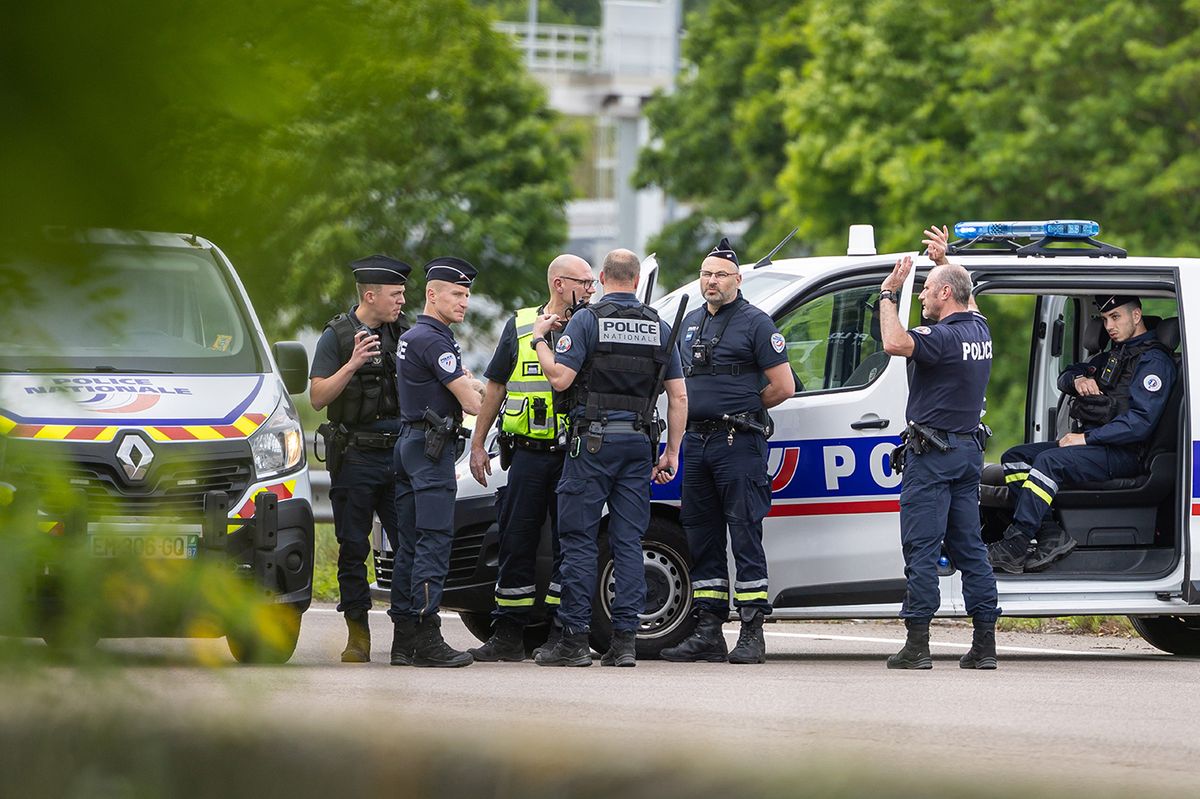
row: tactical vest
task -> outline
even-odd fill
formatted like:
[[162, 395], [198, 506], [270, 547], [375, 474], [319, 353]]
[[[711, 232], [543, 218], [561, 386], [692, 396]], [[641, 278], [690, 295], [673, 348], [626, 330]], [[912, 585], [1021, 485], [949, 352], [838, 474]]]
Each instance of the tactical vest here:
[[566, 413], [557, 413], [553, 389], [541, 369], [536, 353], [530, 346], [533, 339], [533, 324], [539, 314], [539, 307], [531, 307], [518, 310], [515, 316], [516, 336], [516, 362], [506, 385], [507, 394], [502, 414], [502, 432], [538, 440], [555, 441], [566, 424]]
[[1096, 382], [1103, 393], [1098, 396], [1072, 397], [1070, 415], [1087, 430], [1100, 426], [1128, 411], [1133, 378], [1140, 356], [1151, 349], [1159, 349], [1172, 358], [1174, 353], [1158, 339], [1153, 338], [1132, 347], [1122, 346], [1113, 352], [1099, 374], [1095, 375]]
[[[396, 418], [399, 414], [396, 380], [397, 374], [396, 352], [400, 335], [409, 327], [402, 317], [393, 323], [385, 323], [380, 326], [379, 363], [373, 363], [376, 359], [369, 359], [350, 379], [341, 393], [328, 405], [328, 417], [330, 421], [343, 424], [351, 428], [384, 419]], [[342, 313], [330, 320], [325, 327], [335, 332], [340, 363], [345, 364], [350, 360], [355, 345], [355, 333], [364, 327], [349, 313]]]
[[642, 304], [628, 306], [602, 301], [590, 307], [597, 319], [597, 341], [594, 353], [583, 366], [578, 379], [577, 403], [584, 406], [583, 418], [589, 421], [605, 421], [609, 412], [618, 410], [635, 412], [642, 423], [649, 426], [654, 418], [658, 374], [669, 355], [660, 341], [661, 331], [659, 316], [654, 309]]

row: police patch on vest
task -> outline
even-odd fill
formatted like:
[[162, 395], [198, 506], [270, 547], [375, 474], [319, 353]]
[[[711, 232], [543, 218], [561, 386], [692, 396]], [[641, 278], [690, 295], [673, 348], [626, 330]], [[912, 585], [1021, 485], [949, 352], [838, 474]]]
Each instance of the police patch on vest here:
[[684, 339], [686, 341], [690, 341], [698, 329], [698, 325], [688, 326]]
[[566, 353], [571, 349], [572, 343], [570, 336], [564, 334], [558, 341], [555, 347], [555, 351], [559, 353]]
[[783, 352], [786, 344], [784, 336], [778, 332], [771, 335], [770, 341], [772, 348], [778, 353]]
[[660, 324], [656, 321], [646, 320], [611, 318], [604, 318], [599, 320], [599, 341], [606, 343], [618, 343], [656, 346], [660, 344]]
[[924, 335], [931, 333], [931, 328], [927, 326], [919, 326], [912, 329], [912, 332], [919, 334]]
[[438, 364], [446, 373], [453, 373], [457, 366], [457, 357], [452, 353], [447, 352], [438, 357]]
[[1149, 375], [1144, 378], [1143, 384], [1146, 390], [1152, 392], [1156, 392], [1160, 390], [1162, 386], [1162, 379], [1156, 375]]
[[528, 362], [523, 364], [523, 376], [536, 376], [541, 375], [540, 364], [535, 362]]

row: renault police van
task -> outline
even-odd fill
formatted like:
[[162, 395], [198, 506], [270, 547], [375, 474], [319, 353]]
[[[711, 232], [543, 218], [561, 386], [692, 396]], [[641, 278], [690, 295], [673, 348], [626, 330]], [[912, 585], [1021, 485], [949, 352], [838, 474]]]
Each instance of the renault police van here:
[[[1134, 478], [1063, 488], [1053, 500], [1054, 515], [1079, 545], [1070, 555], [1041, 573], [997, 576], [1001, 605], [1008, 616], [1031, 617], [1076, 614], [1126, 614], [1147, 641], [1171, 653], [1200, 655], [1200, 484], [1192, 470], [1199, 443], [1190, 431], [1191, 355], [1184, 299], [1200, 300], [1200, 259], [1138, 257], [1096, 240], [1096, 224], [1033, 223], [1023, 227], [997, 223], [958, 226], [950, 257], [970, 270], [983, 314], [1003, 297], [1024, 310], [1019, 329], [992, 326], [996, 355], [1018, 357], [1027, 363], [1025, 386], [989, 386], [989, 412], [994, 419], [1002, 403], [1017, 403], [1025, 441], [1054, 441], [1068, 431], [1065, 399], [1055, 386], [1059, 371], [1104, 349], [1110, 343], [1091, 302], [1101, 292], [1142, 297], [1147, 322], [1178, 359], [1180, 378], [1147, 451], [1142, 474]], [[890, 453], [899, 440], [908, 394], [906, 360], [883, 353], [877, 312], [879, 285], [903, 253], [876, 255], [869, 226], [854, 226], [847, 256], [786, 259], [744, 272], [742, 291], [748, 300], [772, 316], [784, 336], [798, 385], [795, 395], [771, 411], [776, 424], [769, 455], [772, 505], [763, 527], [774, 619], [882, 618], [898, 616], [905, 588], [899, 533], [900, 476], [891, 470]], [[638, 641], [638, 656], [653, 656], [691, 632], [689, 564], [685, 537], [679, 521], [680, 475], [670, 483], [652, 488], [653, 514], [643, 545], [648, 593]], [[457, 527], [444, 606], [459, 611], [473, 634], [486, 639], [497, 565], [497, 531], [493, 498], [506, 477], [495, 462], [487, 490], [473, 481], [464, 461], [459, 470]], [[997, 540], [1011, 519], [1013, 501], [999, 472], [1000, 450], [991, 447], [979, 502], [985, 540]], [[604, 544], [592, 630], [596, 649], [606, 647], [614, 577]], [[945, 561], [941, 581], [941, 617], [965, 616], [960, 575]], [[932, 263], [915, 252], [916, 263], [900, 299], [900, 318], [911, 321], [917, 295]], [[702, 298], [694, 282], [656, 302], [661, 317], [671, 320], [684, 296], [694, 309]], [[541, 551], [539, 590], [550, 581], [551, 556], [548, 540]], [[379, 551], [378, 572], [386, 580], [390, 554]]]
[[[307, 356], [301, 344], [283, 341], [270, 348], [232, 264], [215, 245], [194, 235], [93, 231], [50, 235], [30, 257], [7, 252], [0, 260], [4, 325], [0, 350], [0, 479], [9, 503], [38, 492], [51, 469], [63, 471], [74, 498], [61, 513], [51, 506], [36, 509], [41, 534], [78, 539], [94, 559], [133, 558], [217, 561], [260, 588], [267, 601], [291, 610], [284, 640], [270, 650], [227, 628], [230, 648], [237, 659], [287, 659], [294, 649], [301, 615], [311, 602], [314, 529], [310, 486], [299, 418], [290, 396], [306, 387]], [[122, 628], [119, 634], [166, 636], [196, 634], [182, 619], [164, 629]], [[52, 614], [37, 613], [47, 629], [27, 631], [50, 638], [54, 629]], [[90, 630], [93, 639], [113, 634], [114, 630]]]

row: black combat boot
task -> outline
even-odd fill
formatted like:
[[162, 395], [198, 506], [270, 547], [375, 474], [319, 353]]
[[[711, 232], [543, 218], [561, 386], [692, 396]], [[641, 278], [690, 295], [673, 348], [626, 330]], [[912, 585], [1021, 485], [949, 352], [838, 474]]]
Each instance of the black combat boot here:
[[590, 650], [588, 631], [574, 632], [565, 628], [560, 639], [551, 649], [545, 649], [536, 656], [535, 663], [540, 666], [576, 666], [583, 667], [590, 666], [592, 661]]
[[371, 644], [370, 631], [368, 619], [368, 611], [364, 609], [346, 611], [344, 615], [348, 630], [348, 641], [344, 650], [341, 654], [341, 662], [348, 663], [364, 663], [370, 661]]
[[614, 631], [610, 641], [610, 649], [601, 656], [601, 666], [636, 667], [636, 631]]
[[481, 662], [522, 662], [526, 657], [524, 642], [524, 626], [502, 617], [496, 621], [491, 638], [480, 647], [474, 648], [468, 650], [475, 660]]
[[1037, 542], [1024, 565], [1025, 571], [1036, 572], [1044, 570], [1054, 562], [1063, 558], [1075, 548], [1077, 543], [1061, 526], [1052, 521], [1046, 521], [1039, 530], [1037, 537]]
[[988, 559], [993, 568], [1012, 574], [1020, 574], [1024, 571], [1028, 546], [1032, 538], [1014, 525], [1010, 525], [1004, 532], [1004, 538], [1000, 540], [987, 545]]
[[995, 621], [983, 621], [979, 619], [973, 619], [973, 636], [971, 648], [959, 661], [960, 668], [965, 669], [993, 670], [997, 668], [996, 646], [995, 639]]
[[450, 668], [468, 666], [473, 662], [473, 656], [468, 652], [455, 650], [444, 641], [440, 629], [441, 625], [439, 616], [435, 614], [421, 618], [417, 627], [414, 643], [413, 665], [420, 667], [445, 667]]
[[552, 618], [549, 624], [549, 630], [547, 640], [540, 646], [534, 649], [533, 656], [535, 659], [540, 653], [550, 651], [562, 639], [562, 628], [556, 618]]
[[399, 621], [394, 621], [394, 633], [390, 656], [390, 664], [394, 666], [409, 666], [413, 665], [414, 643], [417, 625], [415, 617], [405, 616]]
[[725, 662], [728, 658], [727, 644], [722, 631], [724, 619], [720, 616], [705, 609], [697, 609], [697, 625], [692, 635], [676, 646], [665, 649], [660, 652], [660, 657], [670, 662]]
[[887, 669], [932, 669], [932, 662], [929, 645], [929, 622], [906, 619], [907, 639], [903, 648], [897, 653], [887, 658]]
[[765, 663], [765, 637], [762, 629], [765, 618], [765, 614], [762, 608], [756, 607], [740, 607], [739, 613], [741, 620], [741, 627], [738, 640], [734, 648], [729, 654], [729, 662], [735, 664], [760, 664]]

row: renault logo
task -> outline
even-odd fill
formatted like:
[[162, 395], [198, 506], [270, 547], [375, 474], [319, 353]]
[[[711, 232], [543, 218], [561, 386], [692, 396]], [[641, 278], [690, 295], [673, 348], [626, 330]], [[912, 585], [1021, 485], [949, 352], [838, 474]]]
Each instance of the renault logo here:
[[135, 434], [128, 434], [123, 439], [117, 451], [116, 457], [123, 469], [128, 480], [132, 482], [140, 482], [145, 478], [149, 465], [154, 459], [154, 455], [148, 444], [139, 436]]

